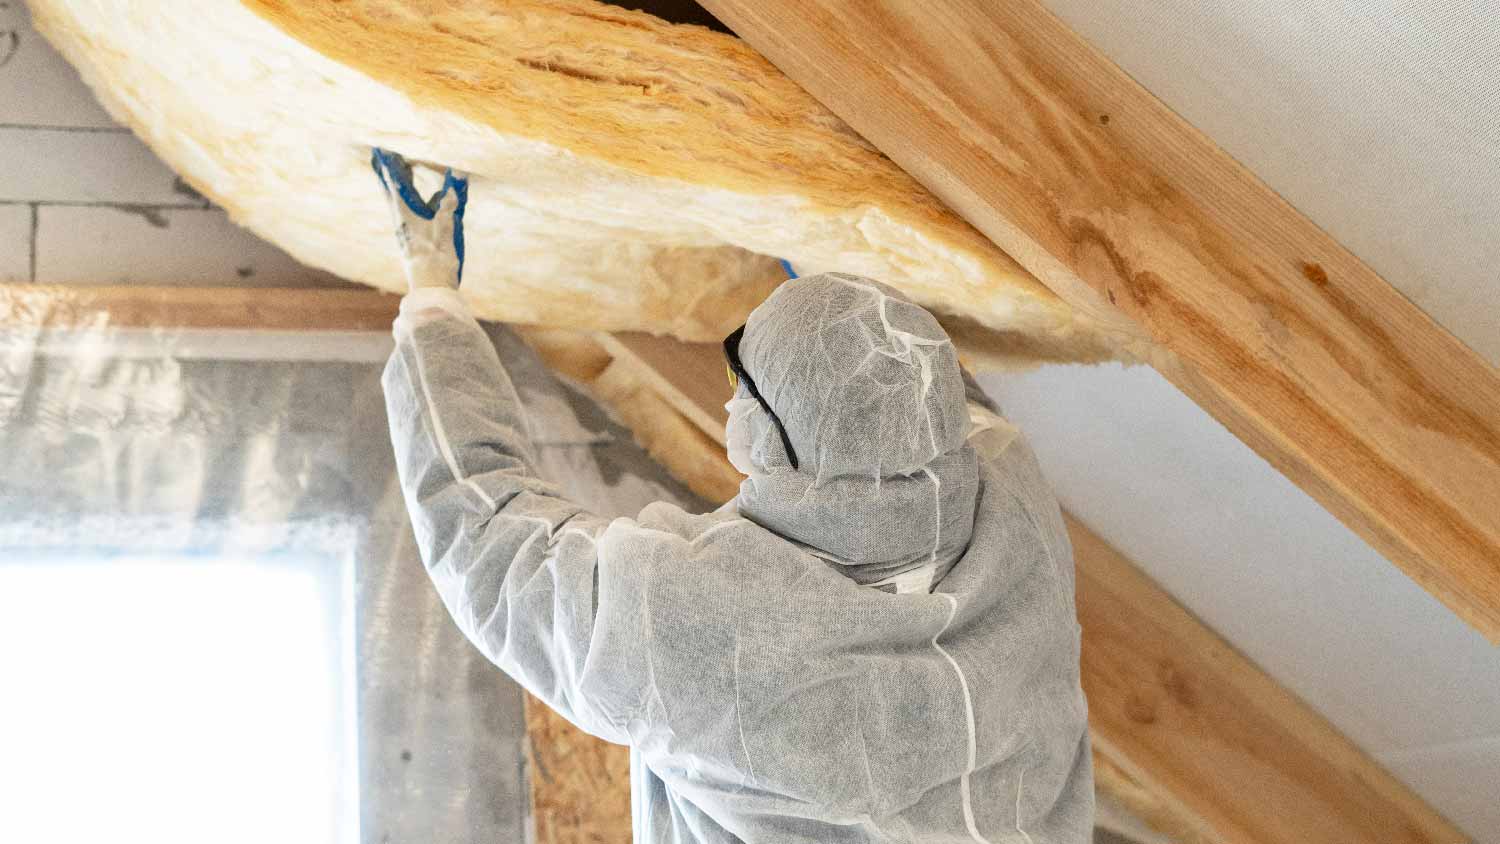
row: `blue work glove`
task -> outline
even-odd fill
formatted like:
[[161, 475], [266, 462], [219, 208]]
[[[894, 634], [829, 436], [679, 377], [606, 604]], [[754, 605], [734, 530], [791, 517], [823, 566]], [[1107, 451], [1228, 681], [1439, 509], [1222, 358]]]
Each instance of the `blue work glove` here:
[[429, 199], [423, 200], [414, 185], [411, 166], [398, 154], [375, 148], [372, 152], [371, 164], [382, 184], [394, 221], [410, 290], [434, 287], [456, 289], [461, 281], [464, 258], [463, 217], [467, 201], [468, 178], [447, 169], [442, 188]]

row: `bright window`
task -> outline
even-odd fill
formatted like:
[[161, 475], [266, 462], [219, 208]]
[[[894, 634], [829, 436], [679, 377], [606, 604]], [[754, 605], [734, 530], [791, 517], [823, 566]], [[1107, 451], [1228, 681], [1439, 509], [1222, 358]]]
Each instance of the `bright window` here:
[[66, 559], [0, 550], [0, 805], [0, 841], [39, 844], [92, 842], [354, 844], [358, 838], [357, 771], [351, 580], [347, 563], [306, 555], [245, 559]]

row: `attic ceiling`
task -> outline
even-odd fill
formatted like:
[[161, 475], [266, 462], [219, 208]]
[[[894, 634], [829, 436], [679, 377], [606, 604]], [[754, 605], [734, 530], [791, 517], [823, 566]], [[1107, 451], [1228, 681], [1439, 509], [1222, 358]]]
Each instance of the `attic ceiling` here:
[[[331, 67], [261, 18], [233, 11], [234, 3], [194, 4], [193, 31], [151, 35], [202, 41], [183, 59], [149, 57], [138, 19], [82, 20], [58, 2], [32, 2], [39, 24], [83, 70], [102, 98], [180, 171], [244, 223], [310, 264], [390, 290], [401, 289], [382, 209], [370, 199], [360, 147], [377, 142], [490, 177], [496, 204], [471, 220], [513, 261], [470, 264], [469, 286], [486, 315], [553, 326], [664, 331], [685, 339], [717, 339], [781, 277], [771, 256], [788, 256], [805, 271], [837, 266], [889, 278], [968, 327], [967, 349], [1040, 360], [1117, 358], [1140, 342], [1129, 330], [1067, 308], [931, 200], [891, 196], [879, 183], [906, 178], [820, 109], [792, 93], [735, 126], [770, 149], [796, 139], [811, 146], [800, 167], [832, 149], [874, 169], [849, 168], [809, 191], [786, 163], [757, 172], [755, 162], [716, 163], [757, 185], [717, 186], [722, 201], [675, 207], [725, 173], [690, 165], [664, 172], [657, 149], [642, 148], [634, 161], [611, 160], [578, 136], [607, 131], [592, 123], [570, 143], [464, 117]], [[1500, 777], [1500, 663], [1493, 650], [1149, 369], [1054, 367], [985, 382], [1034, 438], [1063, 499], [1179, 598], [1470, 830], [1500, 829], [1493, 807], [1475, 802], [1473, 784]], [[1462, 141], [1495, 133], [1494, 89], [1454, 87], [1497, 63], [1493, 43], [1459, 38], [1431, 11], [1412, 23], [1426, 40], [1399, 57], [1414, 67], [1425, 50], [1451, 54], [1455, 70], [1424, 79], [1443, 93], [1426, 103], [1406, 93], [1376, 126], [1358, 116], [1360, 100], [1375, 101], [1393, 68], [1358, 56], [1392, 49], [1390, 21], [1340, 34], [1337, 15], [1312, 25], [1279, 3], [1220, 13], [1051, 2], [1051, 6], [1129, 71], [1372, 263], [1396, 285], [1492, 362], [1498, 360], [1492, 248], [1500, 239], [1476, 237], [1496, 196], [1494, 154]], [[278, 109], [274, 94], [238, 94], [306, 63], [319, 72], [294, 80], [297, 90], [327, 86], [326, 108]], [[175, 81], [212, 62], [232, 32], [244, 64], [222, 88], [182, 86]], [[1312, 49], [1310, 38], [1354, 67], [1330, 85], [1327, 66], [1284, 61], [1290, 50]], [[1284, 110], [1280, 90], [1317, 91], [1348, 93]], [[567, 101], [560, 87], [521, 93], [549, 103]], [[956, 271], [971, 283], [940, 291], [933, 279]], [[1480, 92], [1468, 116], [1451, 106], [1464, 90]], [[1418, 125], [1460, 126], [1442, 139], [1421, 134]], [[1412, 168], [1424, 176], [1381, 183], [1381, 173]], [[1349, 138], [1360, 138], [1367, 155], [1347, 155]], [[707, 146], [739, 140], [713, 129]], [[190, 15], [156, 12], [163, 26]], [[579, 198], [602, 189], [597, 206]], [[669, 152], [696, 155], [684, 142]], [[567, 3], [514, 5], [583, 8]]]

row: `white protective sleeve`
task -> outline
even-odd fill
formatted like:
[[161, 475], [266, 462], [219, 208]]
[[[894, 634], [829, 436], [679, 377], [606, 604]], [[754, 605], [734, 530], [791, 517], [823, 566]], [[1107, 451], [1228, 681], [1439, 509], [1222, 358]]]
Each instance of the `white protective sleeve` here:
[[[597, 539], [608, 523], [565, 499], [556, 487], [539, 479], [524, 410], [494, 348], [455, 290], [418, 289], [404, 300], [394, 331], [397, 343], [382, 377], [400, 481], [425, 567], [450, 614], [467, 637], [484, 655], [570, 721], [603, 738], [622, 743], [627, 738], [595, 713], [610, 703], [585, 699], [582, 690], [599, 608]], [[597, 660], [587, 666], [590, 674], [610, 673], [611, 667]], [[624, 687], [629, 683], [611, 681], [605, 687]]]

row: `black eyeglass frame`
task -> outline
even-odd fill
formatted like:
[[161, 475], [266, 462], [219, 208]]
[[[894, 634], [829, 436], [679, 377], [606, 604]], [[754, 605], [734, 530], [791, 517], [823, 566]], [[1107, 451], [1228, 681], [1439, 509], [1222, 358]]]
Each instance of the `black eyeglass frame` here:
[[760, 393], [753, 380], [742, 364], [739, 354], [739, 345], [746, 327], [743, 325], [725, 338], [723, 343], [726, 360], [730, 369], [738, 380], [744, 383], [751, 395], [768, 414], [776, 428], [793, 469], [799, 469], [799, 461], [786, 430], [778, 415]]

